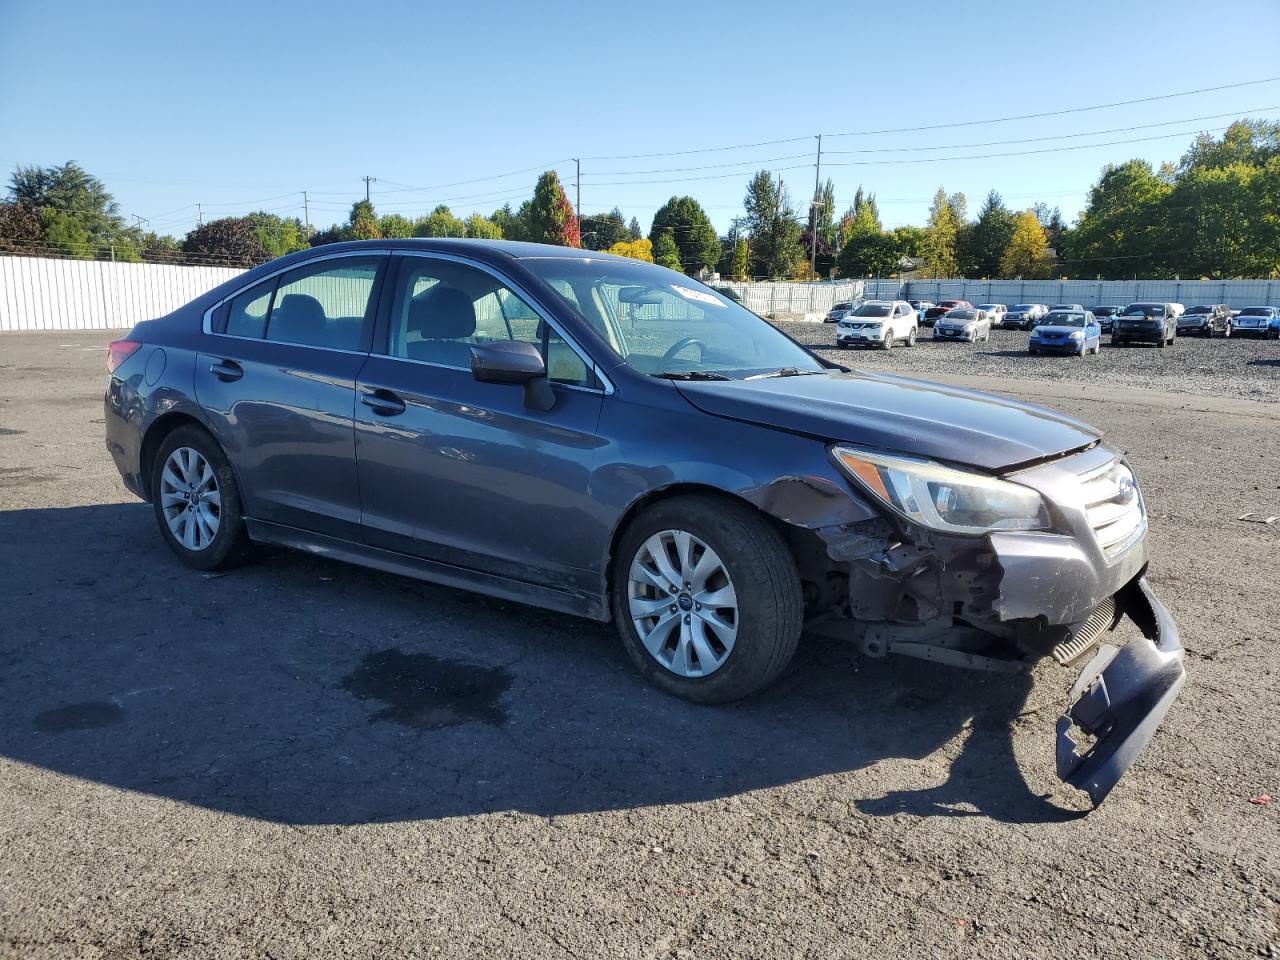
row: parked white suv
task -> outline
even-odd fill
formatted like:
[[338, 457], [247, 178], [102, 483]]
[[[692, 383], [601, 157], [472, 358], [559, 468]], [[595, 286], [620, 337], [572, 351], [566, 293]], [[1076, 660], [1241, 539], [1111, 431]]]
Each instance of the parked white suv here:
[[840, 348], [855, 346], [873, 346], [888, 350], [899, 342], [911, 347], [915, 344], [918, 328], [918, 316], [916, 311], [907, 301], [867, 300], [838, 322], [836, 332], [836, 345]]

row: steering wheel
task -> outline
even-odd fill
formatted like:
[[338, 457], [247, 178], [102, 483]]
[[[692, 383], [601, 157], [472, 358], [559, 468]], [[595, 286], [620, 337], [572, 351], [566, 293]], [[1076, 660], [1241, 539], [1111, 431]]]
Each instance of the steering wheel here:
[[662, 360], [667, 361], [673, 359], [678, 353], [691, 346], [696, 345], [700, 348], [700, 352], [705, 349], [705, 343], [701, 340], [694, 337], [684, 337], [671, 346], [663, 355]]

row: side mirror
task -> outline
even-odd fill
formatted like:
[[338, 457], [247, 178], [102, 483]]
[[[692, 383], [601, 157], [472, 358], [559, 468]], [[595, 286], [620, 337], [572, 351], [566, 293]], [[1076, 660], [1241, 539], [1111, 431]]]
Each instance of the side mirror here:
[[495, 342], [473, 345], [470, 349], [470, 363], [474, 379], [479, 382], [523, 384], [525, 406], [544, 412], [551, 410], [555, 402], [555, 395], [549, 384], [545, 363], [539, 349], [529, 342], [516, 340]]

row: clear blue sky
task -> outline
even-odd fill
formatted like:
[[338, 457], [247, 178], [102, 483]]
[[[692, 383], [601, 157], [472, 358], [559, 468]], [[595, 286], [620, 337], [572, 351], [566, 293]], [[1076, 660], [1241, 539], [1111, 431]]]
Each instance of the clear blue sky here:
[[[1280, 4], [1273, 0], [1076, 3], [687, 3], [488, 2], [445, 3], [105, 3], [0, 0], [0, 168], [76, 160], [105, 181], [126, 214], [148, 217], [154, 230], [181, 235], [194, 224], [199, 201], [207, 218], [258, 209], [302, 215], [302, 190], [311, 191], [313, 225], [341, 221], [370, 174], [378, 212], [424, 213], [443, 200], [460, 216], [527, 198], [539, 170], [554, 165], [572, 193], [573, 157], [582, 157], [582, 212], [620, 208], [647, 228], [653, 211], [672, 194], [691, 194], [702, 202], [721, 231], [739, 213], [746, 180], [756, 168], [779, 170], [799, 207], [812, 196], [814, 135], [963, 122], [1079, 107], [1280, 76]], [[1105, 161], [1177, 159], [1196, 130], [1221, 128], [1238, 114], [1280, 119], [1280, 82], [1063, 116], [911, 133], [824, 137], [824, 175], [833, 177], [842, 210], [860, 183], [877, 194], [886, 226], [922, 222], [937, 186], [966, 193], [972, 214], [992, 186], [1016, 209], [1042, 199], [1074, 219]], [[1021, 156], [949, 159], [1156, 136], [1158, 140]], [[596, 158], [695, 150], [805, 137], [753, 148], [622, 159]], [[1062, 136], [1152, 124], [1150, 129], [1075, 137]], [[1048, 137], [1063, 139], [983, 147], [966, 145]]]

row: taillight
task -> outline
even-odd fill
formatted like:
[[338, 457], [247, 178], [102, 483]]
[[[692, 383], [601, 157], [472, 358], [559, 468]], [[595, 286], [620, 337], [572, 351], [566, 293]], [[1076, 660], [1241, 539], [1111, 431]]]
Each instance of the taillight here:
[[112, 372], [143, 346], [141, 342], [125, 340], [111, 341], [108, 348], [107, 367], [108, 373]]

